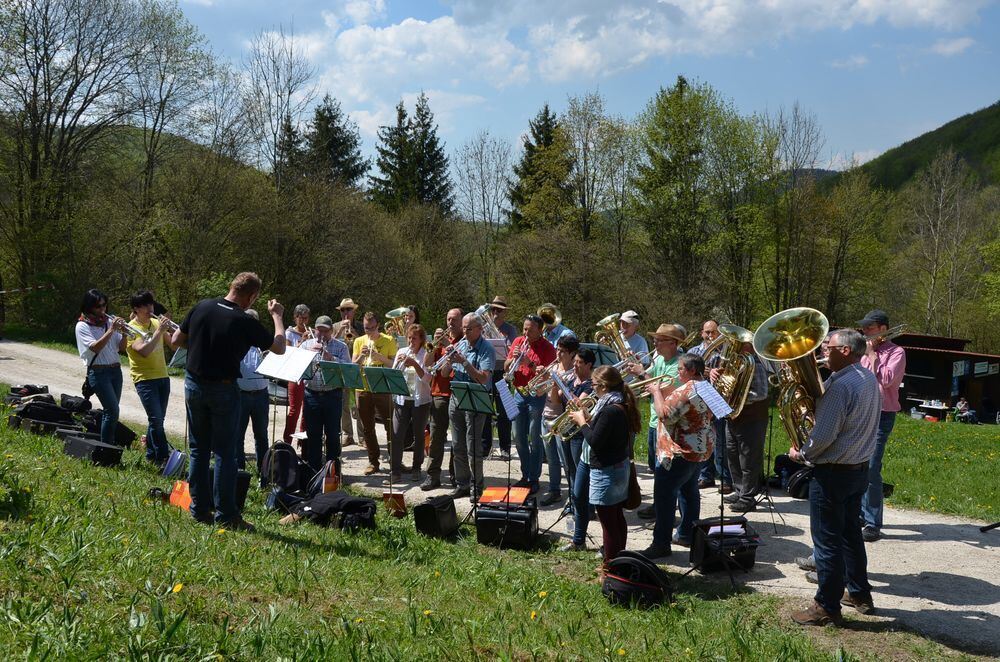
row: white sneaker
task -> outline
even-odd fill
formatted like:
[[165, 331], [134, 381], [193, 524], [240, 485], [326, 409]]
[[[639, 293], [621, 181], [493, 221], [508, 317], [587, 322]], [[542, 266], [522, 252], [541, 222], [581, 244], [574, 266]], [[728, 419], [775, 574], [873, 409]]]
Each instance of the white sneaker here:
[[572, 534], [575, 532], [575, 519], [573, 515], [569, 515], [565, 518], [566, 524], [566, 529], [567, 533]]
[[586, 545], [578, 545], [571, 541], [560, 547], [560, 551], [565, 552], [582, 551], [586, 551]]

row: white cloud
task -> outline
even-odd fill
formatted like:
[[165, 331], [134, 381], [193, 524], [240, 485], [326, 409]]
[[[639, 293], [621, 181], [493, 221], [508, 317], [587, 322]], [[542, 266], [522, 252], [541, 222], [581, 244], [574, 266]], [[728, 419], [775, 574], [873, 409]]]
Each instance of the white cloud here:
[[882, 150], [874, 149], [865, 149], [847, 154], [840, 152], [833, 155], [826, 164], [822, 167], [826, 169], [837, 170], [844, 170], [853, 166], [859, 166], [877, 157], [882, 154]]
[[975, 40], [969, 37], [960, 37], [951, 39], [941, 39], [935, 42], [931, 48], [933, 53], [947, 57], [958, 55], [962, 53], [975, 44]]
[[858, 54], [841, 59], [833, 60], [830, 64], [831, 67], [835, 69], [845, 69], [850, 70], [864, 68], [868, 63], [869, 61], [866, 55], [856, 55]]

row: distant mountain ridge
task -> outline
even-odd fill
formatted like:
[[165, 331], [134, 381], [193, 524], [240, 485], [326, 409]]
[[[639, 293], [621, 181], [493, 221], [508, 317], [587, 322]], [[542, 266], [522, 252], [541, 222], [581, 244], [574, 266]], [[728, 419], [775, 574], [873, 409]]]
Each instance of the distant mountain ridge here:
[[963, 158], [985, 183], [1000, 183], [1000, 101], [992, 105], [960, 117], [887, 151], [878, 157], [863, 165], [862, 169], [871, 175], [875, 184], [887, 189], [896, 190], [903, 186], [932, 161], [939, 152], [951, 147]]

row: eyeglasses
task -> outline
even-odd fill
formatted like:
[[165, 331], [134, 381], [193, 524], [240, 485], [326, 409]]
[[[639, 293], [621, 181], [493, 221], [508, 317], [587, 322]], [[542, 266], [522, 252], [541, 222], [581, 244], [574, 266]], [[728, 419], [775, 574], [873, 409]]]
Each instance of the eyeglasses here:
[[849, 346], [843, 345], [826, 345], [827, 349], [845, 348], [849, 348]]

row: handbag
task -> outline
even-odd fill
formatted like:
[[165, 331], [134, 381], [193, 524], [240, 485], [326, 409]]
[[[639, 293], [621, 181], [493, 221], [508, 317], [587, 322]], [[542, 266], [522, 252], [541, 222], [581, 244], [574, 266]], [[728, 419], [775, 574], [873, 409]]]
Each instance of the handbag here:
[[89, 382], [89, 372], [93, 365], [97, 357], [96, 353], [88, 365], [83, 383], [81, 387], [81, 393], [84, 399], [89, 402], [91, 396], [93, 396], [95, 392]]
[[629, 510], [633, 510], [639, 507], [642, 501], [642, 496], [637, 477], [637, 472], [634, 460], [630, 461], [630, 466], [628, 484], [628, 494], [625, 503], [625, 509]]

